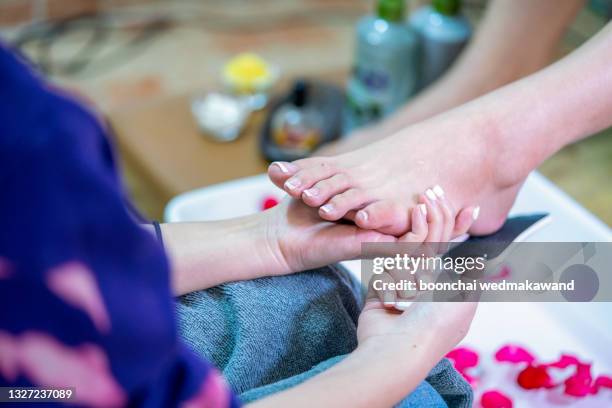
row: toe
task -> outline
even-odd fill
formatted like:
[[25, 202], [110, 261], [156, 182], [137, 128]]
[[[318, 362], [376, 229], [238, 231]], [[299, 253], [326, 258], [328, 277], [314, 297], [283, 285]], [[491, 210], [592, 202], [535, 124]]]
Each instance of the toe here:
[[268, 170], [268, 175], [271, 181], [278, 187], [282, 189], [284, 184], [287, 179], [293, 175], [299, 170], [298, 166], [292, 163], [286, 162], [274, 162], [269, 165]]
[[300, 198], [304, 190], [310, 189], [314, 184], [322, 180], [332, 177], [336, 171], [334, 166], [327, 162], [322, 161], [313, 166], [305, 168], [301, 167], [301, 170], [297, 171], [294, 175], [287, 179], [283, 185], [283, 189], [290, 195], [295, 198]]
[[355, 223], [360, 227], [366, 229], [375, 229], [384, 234], [400, 235], [406, 232], [410, 227], [409, 210], [392, 201], [383, 200], [375, 202], [358, 211], [355, 218]]
[[348, 176], [344, 174], [337, 174], [327, 179], [322, 180], [316, 183], [311, 187], [302, 193], [302, 201], [310, 206], [317, 207], [328, 201], [333, 196], [342, 193], [351, 187], [350, 185]]
[[345, 216], [349, 211], [360, 208], [367, 202], [367, 196], [363, 190], [357, 189], [350, 189], [345, 192], [334, 196], [324, 205], [320, 207], [319, 212], [321, 218], [331, 221], [335, 221]]

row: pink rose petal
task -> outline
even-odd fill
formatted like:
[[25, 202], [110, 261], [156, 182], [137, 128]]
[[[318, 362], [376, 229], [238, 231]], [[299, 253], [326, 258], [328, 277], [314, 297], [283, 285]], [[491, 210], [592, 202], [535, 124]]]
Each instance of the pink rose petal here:
[[482, 408], [512, 408], [513, 404], [511, 399], [507, 396], [499, 391], [495, 390], [491, 390], [483, 393], [480, 400]]
[[446, 355], [448, 359], [452, 360], [454, 367], [460, 372], [461, 372], [468, 368], [474, 367], [478, 364], [479, 358], [478, 354], [473, 350], [466, 347], [460, 347], [453, 350]]
[[563, 354], [558, 361], [551, 363], [545, 364], [545, 366], [554, 367], [563, 369], [573, 365], [577, 365], [581, 363], [580, 362], [577, 357], [571, 355], [565, 354]]
[[495, 354], [495, 359], [500, 362], [507, 362], [515, 364], [518, 363], [525, 363], [530, 364], [534, 362], [535, 358], [533, 354], [526, 349], [520, 346], [508, 344], [499, 349]]
[[600, 388], [607, 388], [612, 389], [612, 376], [603, 375], [599, 375], [595, 380], [592, 387], [591, 394], [595, 394], [599, 392]]
[[565, 384], [565, 394], [570, 395], [576, 397], [583, 397], [591, 393], [593, 380], [590, 372], [591, 368], [590, 364], [583, 364], [581, 363], [577, 365], [575, 374], [566, 379]]

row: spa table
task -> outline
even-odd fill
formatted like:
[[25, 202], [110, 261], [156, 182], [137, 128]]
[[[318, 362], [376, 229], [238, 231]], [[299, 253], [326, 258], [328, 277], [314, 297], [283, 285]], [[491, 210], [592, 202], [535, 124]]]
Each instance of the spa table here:
[[[481, 303], [471, 328], [463, 344], [479, 351], [481, 356], [480, 372], [484, 374], [480, 389], [497, 388], [512, 396], [515, 406], [555, 407], [546, 392], [535, 392], [527, 393], [519, 389], [506, 373], [505, 368], [492, 363], [491, 355], [504, 343], [517, 343], [526, 345], [543, 361], [554, 361], [563, 352], [572, 352], [593, 363], [593, 372], [612, 374], [612, 350], [609, 346], [612, 342], [612, 303], [524, 303]], [[554, 242], [612, 242], [612, 230], [539, 173], [534, 172], [528, 178], [510, 214], [545, 212], [552, 214], [549, 223], [530, 235], [527, 241]], [[248, 214], [260, 210], [262, 201], [270, 195], [280, 197], [279, 190], [269, 182], [265, 175], [258, 175], [195, 190], [178, 196], [171, 200], [165, 211], [165, 221], [213, 220]], [[584, 399], [568, 406], [576, 408], [612, 406], [610, 393], [603, 392], [596, 396]], [[344, 263], [355, 275], [359, 276], [360, 261], [353, 261]]]
[[[259, 147], [259, 133], [266, 114], [266, 109], [252, 114], [238, 139], [228, 143], [217, 142], [207, 137], [199, 130], [191, 111], [191, 99], [199, 93], [193, 93], [155, 99], [144, 103], [110, 112], [108, 118], [114, 133], [124, 168], [136, 203], [150, 218], [161, 218], [163, 207], [171, 198], [181, 193], [205, 186], [265, 172], [268, 164], [261, 154]], [[342, 86], [345, 81], [346, 71], [329, 70], [307, 77]], [[289, 90], [293, 78], [283, 78], [274, 86], [273, 95]]]

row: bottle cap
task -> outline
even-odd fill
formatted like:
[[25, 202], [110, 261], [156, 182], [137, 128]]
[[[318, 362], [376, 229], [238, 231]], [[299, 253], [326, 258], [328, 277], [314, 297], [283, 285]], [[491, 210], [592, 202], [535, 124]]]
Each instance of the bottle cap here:
[[377, 4], [377, 14], [379, 18], [392, 22], [400, 22], [404, 20], [405, 10], [405, 0], [379, 0]]
[[304, 80], [298, 80], [294, 84], [290, 99], [293, 105], [297, 107], [302, 107], [306, 104], [308, 95], [307, 96], [308, 90], [308, 86]]
[[433, 9], [439, 13], [445, 15], [453, 16], [458, 14], [461, 9], [461, 0], [433, 0], [432, 3]]

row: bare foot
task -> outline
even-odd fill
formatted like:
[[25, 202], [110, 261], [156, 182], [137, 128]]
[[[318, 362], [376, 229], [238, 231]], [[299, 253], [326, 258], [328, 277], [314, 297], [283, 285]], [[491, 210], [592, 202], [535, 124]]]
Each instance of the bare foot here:
[[474, 124], [469, 121], [446, 121], [439, 119], [414, 126], [360, 149], [332, 157], [314, 157], [291, 162], [275, 162], [270, 165], [268, 173], [272, 181], [290, 195], [313, 207], [319, 207], [319, 215], [324, 219], [331, 221], [347, 218], [352, 220], [359, 226], [366, 229], [374, 229], [386, 234], [399, 235], [406, 233], [411, 227], [407, 209], [417, 204], [418, 193], [429, 189], [426, 194], [431, 201], [446, 197], [459, 208], [481, 206], [480, 216], [469, 232], [476, 234], [486, 234], [496, 231], [503, 223], [525, 176], [498, 175], [503, 169], [503, 163], [496, 162], [484, 137], [474, 134]]

